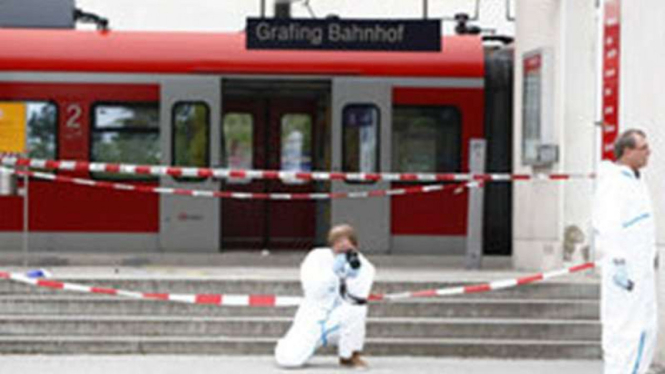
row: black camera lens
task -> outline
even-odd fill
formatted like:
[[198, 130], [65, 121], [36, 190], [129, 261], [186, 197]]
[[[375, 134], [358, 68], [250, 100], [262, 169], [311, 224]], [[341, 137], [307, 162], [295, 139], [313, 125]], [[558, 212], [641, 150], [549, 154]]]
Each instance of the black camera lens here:
[[352, 269], [356, 269], [360, 268], [361, 264], [358, 252], [351, 250], [346, 252], [347, 263], [348, 262]]

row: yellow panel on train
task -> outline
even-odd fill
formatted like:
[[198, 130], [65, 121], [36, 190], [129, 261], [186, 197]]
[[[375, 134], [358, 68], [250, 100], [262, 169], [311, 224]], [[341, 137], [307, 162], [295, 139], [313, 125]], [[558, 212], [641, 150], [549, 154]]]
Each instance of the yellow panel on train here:
[[24, 153], [26, 146], [26, 105], [23, 103], [14, 103], [0, 102], [0, 152]]

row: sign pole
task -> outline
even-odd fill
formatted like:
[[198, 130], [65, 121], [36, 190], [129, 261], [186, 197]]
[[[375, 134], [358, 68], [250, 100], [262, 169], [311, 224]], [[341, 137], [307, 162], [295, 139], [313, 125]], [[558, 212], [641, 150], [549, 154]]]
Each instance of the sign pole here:
[[[24, 178], [23, 211], [23, 238], [22, 242], [23, 256], [23, 266], [28, 268], [29, 264], [29, 258], [28, 260], [29, 252], [29, 176], [26, 174], [24, 174]], [[25, 169], [27, 170], [27, 166]]]
[[[466, 269], [473, 270], [477, 270], [481, 268], [483, 251], [483, 222], [484, 208], [483, 204], [484, 198], [484, 189], [481, 185], [476, 188], [469, 188], [467, 227], [466, 252], [464, 262]], [[481, 174], [485, 172], [486, 154], [486, 139], [471, 139], [469, 149], [469, 172], [476, 174]]]
[[[15, 102], [0, 102], [0, 152], [10, 153], [19, 156], [28, 156], [27, 123], [27, 108], [25, 103]], [[23, 265], [28, 266], [28, 234], [29, 228], [28, 211], [29, 179], [26, 174], [24, 179], [23, 214]], [[16, 169], [22, 168], [14, 165]], [[27, 170], [27, 167], [22, 169]], [[17, 176], [15, 180], [19, 179]]]

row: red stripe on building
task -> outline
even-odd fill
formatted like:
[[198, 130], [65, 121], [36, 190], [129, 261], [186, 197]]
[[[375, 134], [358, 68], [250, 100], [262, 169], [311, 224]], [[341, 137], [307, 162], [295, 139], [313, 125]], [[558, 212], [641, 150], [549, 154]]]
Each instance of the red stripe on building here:
[[603, 53], [602, 102], [603, 129], [601, 154], [603, 160], [614, 160], [613, 145], [619, 133], [619, 100], [620, 78], [620, 38], [621, 0], [605, 0], [604, 9]]

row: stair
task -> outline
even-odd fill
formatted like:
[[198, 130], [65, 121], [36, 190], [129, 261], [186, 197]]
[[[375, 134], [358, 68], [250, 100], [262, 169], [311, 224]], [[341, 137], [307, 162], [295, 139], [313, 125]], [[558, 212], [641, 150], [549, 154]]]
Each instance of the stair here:
[[[3, 280], [0, 284], [0, 354], [219, 354], [258, 355], [271, 354], [277, 339], [286, 333], [296, 308], [246, 308], [183, 304], [170, 302], [139, 300], [103, 295], [90, 295], [36, 288]], [[367, 325], [367, 355], [482, 357], [495, 358], [600, 359], [599, 289], [596, 283], [557, 282], [536, 284], [494, 292], [445, 298], [416, 299], [371, 305]], [[194, 279], [107, 278], [103, 279], [61, 279], [65, 281], [148, 292], [193, 293], [273, 293], [281, 295], [300, 295], [300, 286], [296, 280], [264, 279]], [[444, 282], [380, 281], [375, 284], [374, 292], [383, 293], [446, 287], [460, 284]]]

